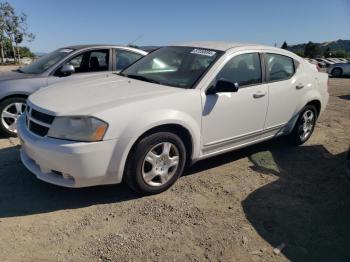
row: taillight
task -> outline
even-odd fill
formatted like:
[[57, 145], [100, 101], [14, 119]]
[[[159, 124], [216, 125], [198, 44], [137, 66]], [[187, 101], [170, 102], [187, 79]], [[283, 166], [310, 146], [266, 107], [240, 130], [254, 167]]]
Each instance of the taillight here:
[[320, 71], [320, 67], [317, 63], [316, 66], [317, 69], [319, 73]]

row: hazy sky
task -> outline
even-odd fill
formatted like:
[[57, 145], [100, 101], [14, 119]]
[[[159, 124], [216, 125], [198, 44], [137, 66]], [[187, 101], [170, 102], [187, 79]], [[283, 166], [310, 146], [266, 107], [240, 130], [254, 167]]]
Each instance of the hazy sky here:
[[60, 47], [73, 44], [96, 43], [127, 44], [139, 36], [143, 36], [134, 44], [143, 45], [162, 45], [170, 43], [195, 40], [229, 40], [243, 42], [251, 42], [272, 45], [276, 42], [279, 46], [285, 39], [289, 44], [309, 41], [320, 42], [341, 39], [350, 39], [350, 0], [267, 0], [263, 1], [253, 0], [236, 1], [220, 0], [204, 1], [196, 0], [175, 0], [171, 1], [163, 0], [134, 1], [126, 0], [122, 1], [102, 0], [96, 1], [70, 0], [9, 0], [18, 12], [24, 11], [29, 16], [28, 21], [32, 32], [36, 34], [36, 40], [31, 43], [24, 43], [36, 52], [47, 52]]

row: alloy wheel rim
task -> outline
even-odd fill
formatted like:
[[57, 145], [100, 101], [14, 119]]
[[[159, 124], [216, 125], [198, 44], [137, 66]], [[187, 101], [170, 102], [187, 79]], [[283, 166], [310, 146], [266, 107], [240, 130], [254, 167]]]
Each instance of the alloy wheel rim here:
[[315, 115], [313, 111], [311, 110], [307, 110], [303, 113], [302, 118], [302, 120], [299, 126], [299, 136], [301, 140], [305, 140], [310, 136], [314, 126], [315, 119]]
[[150, 186], [155, 187], [163, 186], [165, 184], [174, 177], [179, 166], [179, 151], [177, 147], [173, 144], [169, 142], [163, 142], [153, 146], [146, 155], [142, 167], [142, 176], [145, 183]]
[[1, 120], [2, 124], [9, 132], [13, 133], [17, 133], [17, 121], [21, 114], [25, 112], [26, 104], [21, 102], [16, 102], [8, 105], [7, 105], [1, 113]]

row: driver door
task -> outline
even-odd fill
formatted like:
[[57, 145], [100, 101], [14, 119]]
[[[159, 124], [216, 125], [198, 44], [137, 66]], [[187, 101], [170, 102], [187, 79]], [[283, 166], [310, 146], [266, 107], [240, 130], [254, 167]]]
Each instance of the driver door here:
[[263, 83], [263, 72], [262, 68], [261, 57], [258, 52], [251, 52], [247, 53], [242, 53], [231, 58], [222, 68], [216, 76], [212, 84], [219, 80], [227, 81], [239, 86], [238, 92], [225, 92], [207, 95], [203, 93], [202, 136], [202, 146], [203, 154], [209, 154], [228, 149], [252, 142], [261, 138], [264, 127], [268, 104], [268, 90], [267, 85]]
[[[111, 70], [110, 55], [110, 49], [95, 49], [86, 51], [76, 55], [63, 62], [61, 66], [57, 68], [53, 75], [48, 79], [48, 85], [58, 82], [66, 80], [81, 78], [89, 77], [95, 75], [104, 75]], [[73, 74], [66, 76], [62, 76], [60, 73], [60, 68], [65, 64], [73, 65], [74, 69], [75, 67], [75, 71]]]

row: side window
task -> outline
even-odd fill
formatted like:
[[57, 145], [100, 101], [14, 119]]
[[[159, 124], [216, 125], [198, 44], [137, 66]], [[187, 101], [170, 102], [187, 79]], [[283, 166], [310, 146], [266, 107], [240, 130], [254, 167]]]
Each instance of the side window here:
[[269, 81], [280, 81], [288, 79], [293, 76], [295, 71], [293, 59], [289, 57], [277, 54], [273, 54], [269, 53], [271, 54], [266, 54], [267, 72], [267, 76]]
[[116, 50], [116, 70], [118, 71], [122, 70], [142, 57], [142, 55], [136, 53], [123, 50]]
[[109, 50], [107, 49], [104, 49], [100, 50], [96, 50], [84, 52], [72, 58], [65, 63], [69, 64], [74, 66], [76, 74], [77, 73], [95, 72], [100, 71], [107, 71], [109, 66]]
[[108, 70], [109, 58], [109, 50], [98, 50], [94, 51], [91, 51], [89, 59], [89, 70], [88, 72], [102, 71], [106, 71]]
[[233, 83], [237, 83], [241, 87], [261, 83], [262, 81], [262, 73], [259, 54], [257, 53], [248, 53], [240, 55], [234, 57], [229, 61], [227, 63], [217, 75], [216, 80], [225, 80]]

